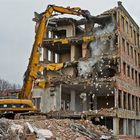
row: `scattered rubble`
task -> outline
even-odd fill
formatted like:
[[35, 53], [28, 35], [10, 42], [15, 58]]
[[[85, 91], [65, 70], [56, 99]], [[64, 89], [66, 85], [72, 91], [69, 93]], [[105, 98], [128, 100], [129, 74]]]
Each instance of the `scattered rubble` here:
[[80, 120], [60, 119], [56, 119], [36, 120], [30, 120], [32, 119], [26, 120], [22, 120], [24, 119], [18, 120], [13, 120], [3, 119], [4, 118], [0, 119], [0, 140], [44, 140], [48, 139], [53, 140], [92, 140], [90, 139], [99, 140], [99, 139], [106, 140], [114, 140], [116, 139], [113, 135], [111, 131], [106, 128], [105, 126], [93, 125], [91, 121], [87, 120]]

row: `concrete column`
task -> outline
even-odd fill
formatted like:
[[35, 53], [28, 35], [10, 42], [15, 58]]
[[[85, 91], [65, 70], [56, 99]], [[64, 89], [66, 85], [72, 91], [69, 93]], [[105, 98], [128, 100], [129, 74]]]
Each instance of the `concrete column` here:
[[75, 26], [71, 25], [68, 26], [64, 28], [60, 28], [63, 29], [67, 30], [66, 31], [66, 37], [70, 37], [75, 36]]
[[84, 42], [82, 45], [82, 57], [84, 57], [84, 59], [87, 55], [87, 50], [88, 52], [87, 47], [87, 42]]
[[118, 135], [119, 133], [119, 118], [113, 118], [113, 131], [115, 135]]
[[123, 129], [124, 135], [127, 135], [128, 133], [128, 119], [123, 119]]
[[118, 89], [115, 89], [115, 94], [114, 95], [115, 101], [115, 105], [114, 105], [117, 109], [118, 107]]
[[[83, 111], [87, 111], [87, 100], [83, 102]], [[87, 95], [86, 93], [86, 97], [87, 99]]]
[[124, 109], [124, 94], [122, 90], [121, 93], [121, 108]]
[[56, 58], [58, 64], [60, 61], [60, 54], [57, 54], [57, 60]]
[[75, 59], [75, 45], [72, 45], [71, 48], [71, 61], [74, 61]]
[[70, 95], [70, 100], [71, 98], [70, 103], [70, 110], [75, 111], [75, 98], [76, 100], [75, 95], [76, 97], [75, 93], [76, 94], [74, 90], [71, 90]]
[[57, 99], [56, 95], [58, 95], [56, 91], [51, 92], [50, 88], [47, 88], [45, 91], [45, 93], [43, 97], [42, 98], [43, 104], [42, 102], [43, 106], [43, 110], [46, 110], [42, 112], [56, 111], [58, 106], [57, 107], [56, 101], [57, 103]]
[[81, 59], [82, 54], [81, 50], [81, 46], [75, 45], [71, 45], [71, 61], [77, 61], [80, 57]]

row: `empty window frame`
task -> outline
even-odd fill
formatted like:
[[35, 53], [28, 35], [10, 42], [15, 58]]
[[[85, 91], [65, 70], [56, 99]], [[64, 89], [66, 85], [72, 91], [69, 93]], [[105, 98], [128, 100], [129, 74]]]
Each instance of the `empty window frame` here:
[[123, 62], [123, 74], [126, 75], [126, 64], [127, 63]]
[[135, 72], [135, 80], [136, 86], [138, 84], [138, 80], [137, 75], [138, 74], [136, 70]]
[[132, 95], [128, 94], [128, 110], [131, 110], [131, 96]]
[[135, 110], [135, 98], [132, 94], [132, 110]]
[[127, 41], [127, 54], [129, 55], [130, 54], [129, 47], [129, 43]]
[[133, 33], [134, 31], [134, 43], [136, 46], [136, 37], [137, 39], [136, 35], [136, 31], [134, 29]]
[[140, 72], [138, 77], [139, 79], [138, 78], [139, 81], [139, 88], [140, 86]]
[[127, 76], [130, 77], [130, 67], [131, 66], [127, 65]]
[[137, 34], [137, 44], [139, 47], [139, 34]]
[[131, 72], [131, 76], [133, 80], [134, 78], [134, 69], [132, 67]]
[[136, 50], [134, 50], [135, 62], [136, 67], [137, 65], [137, 55]]
[[125, 40], [126, 39], [122, 38], [122, 46], [124, 53], [126, 51], [125, 46]]
[[122, 108], [122, 104], [121, 101], [122, 103], [121, 99], [122, 101], [121, 94], [122, 96], [121, 90], [118, 90], [118, 104], [119, 108]]
[[129, 31], [128, 21], [126, 21], [126, 27], [125, 25], [126, 28], [125, 30], [127, 34]]
[[132, 28], [132, 26], [130, 26], [130, 31], [131, 39], [133, 37]]
[[140, 97], [139, 99], [139, 113], [140, 111]]
[[124, 109], [127, 109], [127, 102], [128, 104], [127, 99], [127, 93], [125, 92], [123, 92], [123, 97], [124, 95], [123, 99], [124, 105]]
[[122, 31], [126, 30], [125, 29], [124, 22], [124, 18], [125, 17], [121, 16], [121, 19]]
[[140, 53], [138, 53], [138, 66], [140, 69]]
[[130, 49], [131, 47], [131, 57], [133, 60], [133, 47], [131, 45]]

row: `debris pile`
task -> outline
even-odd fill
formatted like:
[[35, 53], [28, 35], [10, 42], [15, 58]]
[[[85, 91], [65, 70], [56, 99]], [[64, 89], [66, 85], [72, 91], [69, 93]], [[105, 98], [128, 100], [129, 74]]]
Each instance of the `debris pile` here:
[[18, 138], [23, 136], [23, 129], [24, 127], [23, 126], [19, 124], [15, 124], [15, 123], [7, 119], [2, 118], [1, 120], [0, 118], [0, 140], [18, 140]]
[[4, 118], [0, 119], [0, 140], [31, 140], [29, 139], [36, 140], [47, 140], [45, 139], [54, 140], [89, 140], [93, 139], [97, 140], [101, 139], [108, 140], [115, 140], [115, 137], [111, 134], [113, 133], [104, 126], [94, 125], [93, 125], [91, 121], [87, 120], [80, 120], [60, 119], [56, 119], [36, 120], [32, 119], [26, 120], [22, 120], [24, 119], [18, 120], [13, 120], [3, 119]]

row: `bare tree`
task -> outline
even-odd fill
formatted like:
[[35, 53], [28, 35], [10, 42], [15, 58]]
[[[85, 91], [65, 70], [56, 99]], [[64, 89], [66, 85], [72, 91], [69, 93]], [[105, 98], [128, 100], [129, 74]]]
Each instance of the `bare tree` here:
[[14, 90], [20, 88], [20, 85], [18, 84], [12, 84], [5, 80], [0, 78], [0, 92], [2, 92], [6, 90]]

